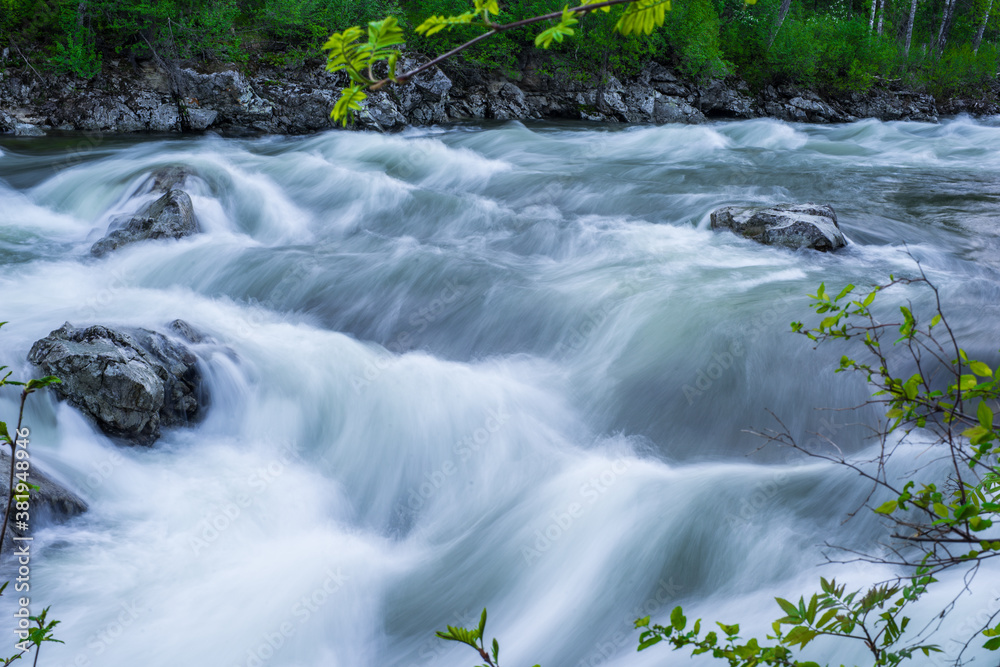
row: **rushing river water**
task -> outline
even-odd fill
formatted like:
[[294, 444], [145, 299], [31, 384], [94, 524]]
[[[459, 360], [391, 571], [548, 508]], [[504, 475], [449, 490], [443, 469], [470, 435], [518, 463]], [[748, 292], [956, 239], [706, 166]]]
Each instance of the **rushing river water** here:
[[[447, 624], [474, 624], [485, 605], [506, 666], [717, 664], [660, 646], [639, 654], [632, 619], [650, 613], [662, 619], [674, 605], [763, 634], [780, 611], [771, 598], [812, 593], [822, 573], [860, 585], [891, 574], [879, 568], [818, 566], [824, 542], [871, 549], [886, 533], [866, 512], [843, 522], [867, 495], [867, 484], [843, 470], [767, 448], [742, 429], [772, 426], [770, 409], [806, 441], [819, 432], [853, 453], [870, 446], [854, 423], [877, 416], [815, 410], [859, 404], [868, 394], [861, 378], [833, 374], [843, 349], [812, 346], [788, 332], [789, 321], [809, 318], [807, 295], [819, 285], [868, 284], [916, 272], [908, 248], [943, 292], [949, 316], [970, 353], [995, 362], [1000, 335], [1000, 125], [960, 118], [938, 125], [866, 121], [842, 126], [792, 125], [765, 120], [692, 126], [504, 125], [409, 131], [399, 135], [335, 132], [304, 138], [5, 139], [0, 142], [0, 307], [2, 359], [24, 377], [31, 343], [66, 322], [160, 327], [180, 317], [214, 339], [198, 345], [212, 399], [207, 418], [193, 428], [168, 431], [152, 450], [117, 447], [68, 406], [41, 395], [28, 405], [35, 461], [88, 501], [91, 510], [66, 524], [37, 530], [32, 573], [32, 604], [51, 604], [63, 645], [45, 645], [41, 664], [82, 666], [469, 666], [474, 653], [432, 637]], [[708, 213], [723, 204], [829, 202], [851, 243], [835, 255], [770, 248], [708, 229]], [[96, 260], [88, 252], [114, 215], [135, 210], [134, 195], [152, 170], [177, 163], [195, 172], [186, 185], [204, 233], [182, 241], [138, 243]], [[945, 621], [939, 640], [966, 635], [999, 595], [995, 568]], [[811, 656], [838, 663], [866, 659], [862, 646], [818, 641]], [[899, 290], [881, 299], [927, 308], [926, 294]], [[950, 599], [943, 589], [925, 609], [930, 615]], [[7, 417], [16, 407], [8, 393], [0, 405]]]

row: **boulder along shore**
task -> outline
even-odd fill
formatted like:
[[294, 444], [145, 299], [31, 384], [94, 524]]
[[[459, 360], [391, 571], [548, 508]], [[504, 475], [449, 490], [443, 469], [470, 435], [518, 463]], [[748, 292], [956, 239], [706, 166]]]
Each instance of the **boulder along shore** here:
[[[408, 84], [373, 93], [354, 128], [393, 131], [406, 127], [479, 120], [573, 119], [606, 122], [655, 123], [698, 123], [710, 120], [769, 117], [786, 121], [838, 124], [866, 118], [936, 122], [940, 116], [960, 114], [985, 115], [1000, 113], [997, 97], [936, 99], [928, 94], [887, 85], [862, 93], [824, 94], [792, 86], [767, 86], [758, 92], [736, 77], [697, 82], [662, 64], [651, 62], [636, 76], [623, 78], [593, 74], [581, 79], [547, 74], [545, 52], [525, 57], [519, 71], [510, 76], [455, 63], [421, 74]], [[31, 69], [8, 69], [0, 74], [0, 132], [36, 137], [56, 131], [84, 131], [116, 134], [215, 131], [231, 135], [276, 134], [305, 134], [332, 128], [329, 113], [347, 77], [325, 73], [321, 60], [283, 69], [262, 67], [249, 74], [233, 65], [188, 65], [161, 60], [131, 61], [110, 61], [101, 73], [90, 80], [35, 72]], [[399, 70], [404, 71], [423, 61], [419, 56], [402, 57]]]

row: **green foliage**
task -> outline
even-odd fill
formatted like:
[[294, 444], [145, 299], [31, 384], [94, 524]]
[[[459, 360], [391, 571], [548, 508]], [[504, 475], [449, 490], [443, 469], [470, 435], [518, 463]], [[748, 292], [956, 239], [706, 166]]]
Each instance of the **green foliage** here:
[[[991, 365], [968, 357], [957, 341], [942, 311], [939, 292], [921, 272], [919, 278], [893, 278], [862, 296], [855, 296], [855, 286], [849, 284], [832, 296], [821, 283], [810, 305], [821, 318], [815, 328], [793, 321], [791, 329], [817, 343], [848, 341], [862, 347], [870, 361], [844, 355], [836, 372], [860, 372], [874, 389], [870, 403], [883, 406], [887, 420], [879, 433], [883, 443], [894, 432], [904, 441], [912, 431], [919, 431], [924, 441], [928, 435], [951, 461], [951, 472], [934, 471], [932, 480], [919, 480], [924, 468], [911, 472], [900, 486], [884, 472], [895, 449], [882, 447], [874, 475], [856, 462], [802, 449], [788, 431], [764, 435], [770, 440], [853, 469], [873, 483], [873, 491], [889, 491], [894, 496], [871, 510], [888, 521], [894, 538], [908, 543], [906, 549], [892, 549], [893, 557], [913, 572], [896, 583], [885, 583], [847, 594], [845, 587], [821, 578], [821, 592], [795, 603], [775, 598], [784, 615], [772, 623], [771, 645], [739, 638], [739, 625], [717, 624], [725, 636], [721, 642], [715, 630], [701, 636], [699, 619], [690, 631], [680, 606], [672, 612], [670, 626], [651, 625], [648, 617], [635, 622], [641, 629], [639, 651], [666, 640], [674, 649], [691, 648], [693, 654], [710, 653], [736, 667], [760, 665], [818, 667], [815, 662], [798, 662], [791, 649], [803, 649], [819, 635], [863, 642], [873, 657], [875, 667], [898, 665], [916, 656], [940, 652], [937, 645], [904, 641], [910, 619], [903, 611], [918, 601], [937, 580], [935, 574], [958, 565], [973, 568], [981, 561], [1000, 554], [1000, 536], [993, 529], [1000, 507], [1000, 469], [997, 465], [1000, 443], [992, 407], [1000, 398], [1000, 379]], [[896, 285], [926, 287], [935, 297], [936, 311], [927, 321], [918, 318], [908, 306], [899, 306], [896, 319], [874, 309], [877, 294]], [[904, 348], [906, 357], [915, 362], [917, 372], [905, 377], [895, 374], [891, 347]], [[986, 650], [1000, 650], [999, 626], [983, 632]], [[883, 557], [861, 555], [862, 559], [884, 564]], [[949, 378], [944, 383], [935, 378], [942, 373]]]
[[[404, 83], [414, 76], [438, 63], [498, 34], [518, 31], [544, 22], [550, 24], [534, 37], [533, 44], [537, 47], [547, 48], [561, 44], [566, 38], [577, 34], [576, 25], [580, 22], [579, 18], [596, 11], [614, 8], [619, 12], [613, 29], [626, 37], [631, 34], [650, 34], [654, 29], [663, 25], [670, 5], [668, 0], [582, 0], [583, 4], [573, 7], [566, 5], [560, 10], [502, 23], [500, 6], [496, 0], [473, 0], [472, 5], [463, 4], [445, 13], [434, 13], [418, 22], [414, 32], [417, 36], [429, 39], [444, 33], [472, 29], [476, 36], [463, 35], [465, 41], [452, 48], [444, 55], [403, 74], [396, 75], [390, 55], [381, 53], [374, 61], [368, 63], [367, 73], [360, 72], [353, 60], [355, 49], [359, 55], [366, 49], [374, 53], [379, 50], [371, 39], [367, 45], [358, 42], [362, 33], [360, 28], [354, 27], [333, 34], [324, 48], [330, 51], [327, 67], [329, 71], [346, 71], [353, 82], [344, 89], [330, 116], [346, 125], [352, 118], [353, 112], [361, 109], [368, 89], [376, 90], [390, 83]], [[379, 60], [390, 60], [389, 72], [386, 78], [376, 80], [372, 64]], [[371, 22], [370, 27], [385, 22]], [[384, 21], [396, 21], [391, 16]]]
[[655, 28], [662, 26], [666, 18], [666, 12], [670, 10], [670, 0], [637, 0], [627, 5], [624, 12], [616, 25], [616, 29], [624, 36], [641, 33], [647, 35], [651, 34]]
[[967, 43], [947, 48], [941, 57], [925, 59], [919, 62], [914, 78], [925, 86], [930, 93], [940, 97], [957, 95], [978, 96], [992, 89], [996, 82], [998, 66], [1000, 66], [1000, 51], [996, 44], [983, 44], [978, 52], [974, 52], [971, 45]]
[[724, 55], [751, 84], [760, 87], [767, 84], [790, 83], [835, 92], [868, 90], [880, 77], [886, 78], [899, 66], [898, 45], [893, 37], [872, 32], [865, 18], [825, 12], [791, 12], [775, 33], [778, 0], [765, 0], [753, 7], [732, 10], [731, 19], [721, 29], [721, 44]]
[[[499, 642], [494, 638], [488, 651], [484, 644], [484, 636], [487, 617], [487, 611], [484, 607], [478, 627], [469, 629], [451, 626], [447, 626], [447, 631], [437, 631], [436, 636], [444, 640], [458, 642], [469, 646], [476, 650], [484, 661], [479, 667], [499, 667]], [[540, 667], [538, 664], [533, 667]]]
[[777, 29], [780, 0], [631, 0], [616, 8], [604, 7], [584, 18], [577, 10], [599, 0], [583, 0], [576, 8], [551, 0], [496, 0], [478, 9], [474, 0], [117, 0], [0, 0], [0, 34], [15, 47], [11, 55], [33, 66], [90, 78], [111, 58], [122, 55], [151, 56], [154, 50], [163, 57], [244, 62], [251, 58], [281, 67], [304, 66], [309, 59], [323, 56], [320, 46], [330, 34], [396, 16], [410, 51], [431, 55], [453, 49], [496, 25], [509, 24], [528, 17], [572, 11], [573, 17], [499, 32], [463, 51], [462, 59], [467, 65], [499, 70], [516, 79], [531, 49], [546, 48], [553, 52], [547, 60], [532, 59], [541, 73], [588, 80], [595, 74], [625, 76], [637, 73], [650, 60], [668, 62], [695, 79], [735, 73], [755, 86], [789, 83], [836, 93], [863, 92], [880, 82], [895, 81], [941, 96], [977, 96], [994, 89], [1000, 54], [995, 43], [1000, 34], [1000, 12], [992, 12], [979, 50], [970, 45], [986, 12], [988, 0], [957, 3], [947, 48], [940, 52], [930, 47], [937, 35], [943, 1], [918, 4], [910, 56], [901, 53], [908, 16], [906, 3], [888, 3], [882, 33], [869, 28], [870, 3], [860, 0], [793, 0], [789, 14]]
[[243, 21], [249, 24], [281, 46], [301, 47], [323, 41], [331, 32], [357, 25], [366, 25], [372, 21], [376, 21], [390, 14], [399, 13], [399, 7], [391, 0], [264, 0], [257, 11], [246, 11]]
[[[837, 372], [850, 371], [862, 373], [876, 389], [872, 398], [884, 407], [888, 433], [920, 429], [924, 434], [936, 436], [935, 443], [946, 448], [956, 470], [945, 479], [909, 479], [899, 488], [884, 480], [879, 485], [894, 495], [876, 508], [875, 512], [891, 519], [903, 538], [916, 542], [923, 554], [919, 568], [932, 567], [935, 571], [1000, 554], [1000, 535], [990, 531], [1000, 514], [997, 458], [1000, 448], [992, 407], [1000, 397], [1000, 381], [989, 364], [970, 358], [958, 344], [941, 310], [937, 290], [925, 279], [896, 279], [872, 291], [862, 299], [849, 299], [854, 287], [849, 284], [835, 298], [826, 293], [823, 284], [813, 299], [816, 312], [825, 316], [815, 329], [805, 329], [801, 323], [793, 323], [793, 330], [819, 342], [831, 340], [857, 340], [863, 345], [872, 361], [859, 361], [843, 355]], [[872, 310], [877, 292], [897, 284], [929, 286], [938, 300], [938, 311], [927, 321], [919, 320], [908, 306], [900, 306], [898, 322], [888, 323]], [[896, 337], [892, 344], [905, 346], [918, 361], [917, 372], [906, 377], [896, 376], [891, 369], [889, 353], [883, 346], [886, 337]], [[946, 383], [935, 379], [932, 370], [947, 375]]]
[[361, 103], [367, 96], [365, 90], [377, 82], [373, 68], [378, 63], [387, 62], [389, 80], [396, 81], [396, 67], [399, 51], [393, 48], [404, 42], [403, 33], [395, 18], [389, 17], [381, 21], [369, 23], [366, 42], [360, 41], [364, 33], [360, 28], [352, 27], [341, 33], [334, 33], [323, 47], [329, 52], [326, 69], [331, 72], [346, 71], [353, 83], [344, 89], [330, 116], [346, 125], [353, 112], [362, 109]]
[[667, 17], [663, 33], [664, 51], [671, 56], [674, 64], [685, 74], [698, 78], [717, 77], [727, 74], [731, 66], [725, 62], [720, 40], [721, 23], [715, 8], [710, 0], [685, 0], [674, 4], [672, 10]]
[[[907, 587], [885, 584], [872, 587], [862, 595], [860, 590], [846, 594], [846, 587], [833, 580], [820, 579], [821, 592], [811, 596], [808, 602], [802, 597], [796, 604], [781, 598], [775, 598], [784, 615], [772, 623], [773, 634], [766, 637], [774, 644], [762, 645], [753, 637], [744, 643], [739, 635], [740, 625], [716, 623], [724, 635], [721, 641], [717, 632], [711, 631], [701, 636], [701, 619], [697, 620], [690, 631], [681, 607], [676, 607], [671, 614], [671, 626], [651, 625], [649, 616], [635, 621], [636, 628], [643, 629], [638, 650], [642, 651], [664, 640], [675, 649], [692, 648], [692, 655], [710, 653], [713, 657], [727, 660], [732, 667], [752, 667], [756, 665], [770, 665], [786, 667], [819, 667], [816, 662], [795, 660], [793, 648], [803, 649], [817, 637], [824, 635], [863, 642], [873, 654], [875, 666], [895, 666], [919, 653], [926, 657], [941, 650], [936, 645], [919, 643], [896, 648], [911, 620], [902, 614], [903, 609], [920, 595], [934, 578], [921, 575]], [[782, 626], [790, 626], [785, 633]]]
[[72, 33], [67, 34], [64, 41], [57, 41], [54, 47], [50, 62], [58, 70], [86, 79], [90, 79], [100, 72], [102, 65], [102, 58], [100, 54], [95, 52], [92, 37], [89, 31], [82, 28], [79, 28]]
[[550, 48], [553, 42], [562, 43], [564, 38], [575, 34], [572, 26], [579, 23], [574, 14], [567, 7], [563, 12], [561, 19], [557, 24], [539, 33], [535, 40], [535, 46], [543, 48]]

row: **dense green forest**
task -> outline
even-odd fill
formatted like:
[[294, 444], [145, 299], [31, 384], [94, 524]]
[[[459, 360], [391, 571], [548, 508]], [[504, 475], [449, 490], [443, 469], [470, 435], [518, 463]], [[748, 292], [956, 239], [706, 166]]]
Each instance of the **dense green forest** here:
[[[626, 75], [637, 72], [650, 58], [672, 64], [693, 78], [737, 74], [756, 88], [771, 84], [793, 83], [835, 93], [866, 90], [879, 83], [896, 83], [939, 95], [978, 95], [994, 85], [998, 66], [1000, 29], [992, 0], [760, 0], [752, 5], [740, 0], [675, 0], [664, 29], [647, 36], [623, 38], [612, 31], [616, 14], [594, 13], [581, 22], [578, 32], [587, 36], [556, 46], [550, 60], [552, 72], [581, 77], [597, 71]], [[8, 49], [7, 65], [29, 64], [35, 69], [70, 73], [90, 79], [112, 60], [120, 62], [157, 55], [182, 60], [230, 61], [248, 67], [298, 65], [321, 55], [319, 48], [328, 33], [392, 14], [401, 18], [408, 34], [408, 49], [434, 54], [471, 36], [460, 29], [423, 38], [412, 29], [430, 14], [452, 14], [466, 10], [467, 0], [0, 0], [0, 49]], [[495, 36], [464, 55], [464, 64], [515, 72], [538, 30], [526, 29]], [[501, 3], [501, 22], [561, 8], [556, 0], [512, 0]]]

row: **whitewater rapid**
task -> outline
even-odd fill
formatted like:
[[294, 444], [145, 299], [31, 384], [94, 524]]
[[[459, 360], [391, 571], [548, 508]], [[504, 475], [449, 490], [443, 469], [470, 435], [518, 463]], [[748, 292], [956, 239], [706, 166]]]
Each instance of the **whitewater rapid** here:
[[[856, 424], [877, 417], [815, 410], [859, 404], [868, 395], [861, 379], [835, 374], [842, 348], [813, 348], [788, 332], [789, 321], [809, 318], [807, 296], [819, 285], [870, 284], [915, 271], [911, 253], [939, 286], [969, 353], [989, 360], [999, 347], [1000, 125], [962, 118], [936, 124], [863, 122], [840, 126], [793, 125], [765, 120], [664, 127], [505, 124], [412, 130], [396, 135], [332, 132], [307, 138], [0, 139], [0, 310], [2, 363], [25, 377], [30, 344], [64, 323], [162, 327], [180, 317], [211, 338], [192, 347], [202, 360], [211, 402], [204, 422], [167, 432], [152, 450], [118, 447], [66, 404], [34, 396], [27, 410], [36, 462], [89, 503], [87, 514], [36, 531], [31, 593], [62, 622], [41, 660], [49, 666], [468, 666], [475, 654], [432, 636], [447, 624], [471, 624], [489, 607], [488, 636], [499, 638], [504, 666], [715, 664], [662, 646], [637, 654], [633, 619], [648, 614], [663, 620], [677, 603], [708, 621], [738, 622], [762, 636], [780, 612], [771, 598], [811, 593], [822, 574], [864, 584], [892, 571], [857, 566], [821, 567], [824, 542], [871, 549], [886, 534], [867, 512], [842, 523], [866, 498], [868, 486], [842, 469], [767, 448], [744, 429], [772, 426], [771, 409], [803, 440], [831, 437], [849, 453], [869, 447]], [[771, 248], [707, 229], [710, 211], [725, 204], [824, 202], [833, 205], [851, 245], [834, 255]], [[114, 217], [135, 208], [134, 196], [151, 171], [182, 164], [196, 174], [186, 181], [203, 233], [180, 241], [141, 243], [94, 260], [88, 251]], [[945, 638], [996, 605], [995, 569], [943, 624]], [[845, 663], [866, 658], [863, 647], [819, 641], [809, 657]], [[927, 308], [926, 295], [901, 291], [885, 297]], [[0, 395], [0, 419], [14, 411], [14, 394]]]

